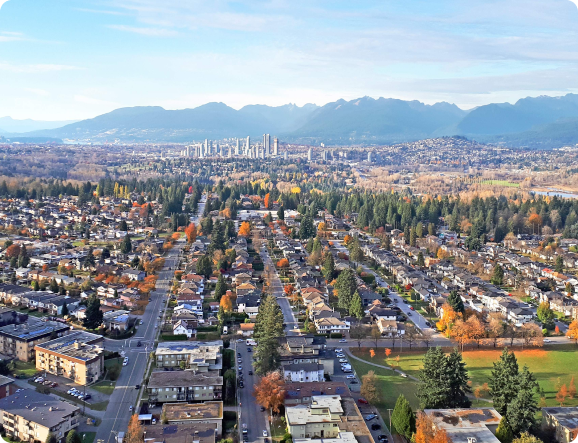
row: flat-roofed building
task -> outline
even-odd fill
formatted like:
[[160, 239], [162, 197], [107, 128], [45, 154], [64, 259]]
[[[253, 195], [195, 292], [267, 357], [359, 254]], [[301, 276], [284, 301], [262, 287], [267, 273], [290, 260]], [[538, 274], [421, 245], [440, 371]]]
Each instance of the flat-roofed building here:
[[336, 437], [330, 438], [314, 438], [316, 439], [308, 438], [298, 438], [293, 440], [294, 443], [358, 443], [358, 442], [353, 432], [339, 432]]
[[184, 424], [207, 423], [216, 424], [217, 434], [222, 436], [223, 408], [223, 401], [210, 401], [208, 402], [191, 404], [183, 403], [167, 403], [163, 404], [161, 415], [165, 418], [168, 424]]
[[451, 439], [453, 443], [470, 443], [474, 441], [477, 443], [500, 443], [495, 434], [502, 416], [493, 408], [472, 408], [470, 409], [427, 409], [423, 412], [428, 415], [437, 429], [443, 429]]
[[220, 371], [222, 368], [222, 355], [221, 351], [223, 344], [222, 340], [207, 342], [170, 342], [160, 343], [155, 351], [156, 367], [177, 367], [181, 366], [181, 362], [184, 362], [186, 368], [194, 370], [197, 372]]
[[302, 382], [294, 382], [292, 383], [285, 383], [285, 397], [284, 404], [286, 407], [301, 404], [307, 405], [311, 403], [313, 397], [321, 395], [338, 395], [342, 398], [351, 397], [351, 392], [345, 383], [341, 382], [320, 382], [316, 383]]
[[15, 384], [15, 380], [11, 378], [6, 376], [0, 375], [0, 399], [6, 397], [15, 393], [17, 389], [17, 387]]
[[147, 388], [148, 396], [150, 404], [185, 401], [188, 402], [194, 401], [199, 402], [205, 401], [222, 400], [223, 377], [212, 373], [196, 373], [188, 370], [186, 371], [156, 371], [151, 374]]
[[82, 331], [75, 331], [67, 335], [41, 344], [36, 345], [36, 369], [68, 378], [80, 385], [87, 385], [96, 382], [102, 375], [104, 371], [104, 357], [103, 348], [104, 340], [102, 336]]
[[35, 317], [29, 317], [26, 323], [9, 325], [0, 327], [0, 353], [21, 361], [29, 361], [34, 359], [35, 355], [35, 346], [54, 338], [60, 337], [69, 332], [70, 326], [64, 323], [48, 321], [44, 322]]
[[215, 424], [207, 423], [197, 423], [193, 424], [160, 424], [144, 426], [144, 443], [215, 443], [217, 439], [217, 432]]
[[558, 443], [569, 443], [578, 438], [578, 407], [548, 407], [546, 408], [542, 408], [542, 425], [543, 429], [555, 430], [555, 438]]
[[55, 435], [59, 440], [63, 440], [69, 431], [78, 427], [81, 419], [80, 408], [67, 402], [54, 398], [49, 395], [41, 394], [32, 390], [26, 389], [8, 397], [0, 399], [0, 412], [2, 416], [3, 425], [7, 435], [13, 439], [17, 438], [22, 441], [45, 442], [50, 434]]

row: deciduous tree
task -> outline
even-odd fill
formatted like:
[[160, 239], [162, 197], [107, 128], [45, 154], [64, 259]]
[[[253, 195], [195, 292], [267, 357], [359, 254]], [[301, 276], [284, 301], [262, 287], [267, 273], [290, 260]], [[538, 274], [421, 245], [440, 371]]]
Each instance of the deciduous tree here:
[[285, 399], [285, 382], [280, 372], [278, 371], [272, 371], [263, 376], [254, 387], [253, 395], [255, 398], [257, 403], [270, 411], [276, 413], [280, 413], [280, 408], [283, 404]]
[[379, 399], [378, 393], [377, 382], [377, 378], [374, 371], [370, 370], [368, 373], [362, 376], [362, 381], [360, 389], [360, 394], [369, 402], [373, 404]]
[[142, 427], [139, 422], [137, 414], [133, 414], [129, 420], [128, 429], [126, 434], [125, 439], [127, 443], [144, 443], [144, 436]]

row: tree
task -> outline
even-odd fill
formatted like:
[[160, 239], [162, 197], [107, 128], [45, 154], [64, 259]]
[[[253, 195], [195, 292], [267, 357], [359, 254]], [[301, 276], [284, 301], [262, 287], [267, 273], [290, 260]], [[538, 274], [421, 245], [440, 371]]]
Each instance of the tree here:
[[251, 231], [251, 227], [249, 222], [243, 221], [245, 222], [242, 222], [240, 227], [239, 228], [238, 235], [241, 236], [245, 237], [249, 237]]
[[50, 285], [50, 288], [51, 292], [56, 293], [60, 292], [59, 291], [59, 288], [57, 283], [55, 279], [56, 278], [52, 278]]
[[316, 229], [313, 220], [312, 216], [306, 214], [301, 220], [299, 231], [299, 238], [304, 240], [315, 237], [316, 233]]
[[358, 319], [360, 319], [364, 317], [363, 303], [359, 294], [356, 290], [350, 302], [349, 313], [350, 315]]
[[288, 268], [289, 266], [289, 261], [285, 258], [281, 258], [277, 263], [277, 267], [280, 268]]
[[226, 293], [227, 289], [226, 287], [226, 283], [222, 274], [223, 273], [219, 273], [219, 275], [217, 283], [215, 289], [215, 296], [216, 300], [220, 301], [222, 296], [223, 297]]
[[220, 303], [220, 307], [222, 307], [224, 312], [227, 313], [231, 313], [233, 309], [233, 304], [230, 296], [226, 295], [225, 295], [221, 298]]
[[364, 257], [364, 256], [363, 252], [359, 243], [360, 242], [356, 240], [350, 244], [350, 259], [355, 262], [359, 262], [363, 261]]
[[456, 313], [452, 307], [446, 302], [442, 307], [443, 314], [440, 320], [435, 324], [439, 331], [445, 332], [448, 337], [450, 336], [452, 328], [454, 324], [457, 320], [461, 318], [461, 314]]
[[270, 410], [271, 412], [280, 413], [280, 407], [284, 404], [285, 394], [285, 382], [280, 372], [278, 370], [265, 374], [254, 387], [253, 395], [255, 398], [257, 403], [265, 408]]
[[354, 272], [353, 270], [348, 268], [340, 272], [333, 289], [337, 292], [338, 300], [338, 306], [344, 309], [348, 309], [353, 295], [357, 289], [357, 284]]
[[273, 202], [270, 193], [267, 193], [264, 198], [264, 207], [267, 209], [271, 209], [273, 205]]
[[185, 233], [187, 240], [188, 244], [194, 243], [196, 239], [197, 233], [196, 225], [194, 223], [190, 223], [185, 229]]
[[423, 268], [425, 265], [424, 257], [422, 252], [420, 251], [418, 254], [417, 260], [417, 264], [418, 266]]
[[512, 440], [512, 443], [544, 443], [540, 439], [534, 436], [529, 434], [528, 432], [523, 432], [519, 437]]
[[449, 380], [448, 399], [448, 408], [470, 408], [471, 402], [467, 395], [472, 392], [469, 383], [469, 378], [465, 363], [462, 358], [462, 355], [456, 348], [446, 357], [447, 361], [447, 375]]
[[490, 394], [493, 399], [494, 408], [503, 416], [506, 414], [508, 405], [513, 401], [517, 394], [517, 386], [519, 371], [517, 360], [514, 353], [505, 348], [504, 349], [498, 361], [494, 362], [489, 383]]
[[564, 263], [563, 259], [561, 255], [559, 255], [556, 257], [554, 269], [556, 271], [554, 272], [563, 273], [564, 271]]
[[416, 430], [416, 417], [408, 401], [402, 393], [398, 397], [391, 416], [392, 424], [398, 434], [404, 436], [409, 441], [412, 435]]
[[85, 314], [85, 318], [83, 323], [86, 328], [91, 329], [95, 329], [99, 327], [102, 323], [103, 317], [103, 313], [100, 309], [100, 299], [95, 296], [97, 295], [93, 295], [88, 298], [87, 303]]
[[77, 431], [73, 429], [68, 434], [66, 438], [66, 443], [82, 443], [82, 439], [80, 435]]
[[504, 272], [502, 267], [499, 263], [494, 266], [493, 273], [491, 280], [491, 283], [497, 286], [501, 286], [503, 284]]
[[210, 258], [208, 255], [204, 255], [197, 260], [197, 263], [196, 268], [197, 274], [204, 276], [205, 278], [209, 278], [211, 276], [212, 272], [212, 263]]
[[142, 427], [139, 422], [137, 414], [132, 414], [129, 421], [127, 433], [125, 434], [125, 438], [122, 442], [131, 443], [144, 443], [143, 431]]
[[120, 247], [120, 251], [124, 254], [129, 254], [132, 250], [132, 245], [130, 237], [128, 233], [127, 233], [121, 242]]
[[419, 412], [417, 416], [415, 437], [414, 435], [415, 443], [453, 443], [444, 428], [436, 427], [430, 417], [423, 412]]
[[322, 270], [323, 275], [327, 281], [331, 281], [335, 272], [335, 264], [333, 254], [329, 251], [328, 250], [325, 254], [323, 261], [323, 265]]
[[25, 245], [22, 245], [18, 257], [18, 267], [23, 268], [28, 266], [29, 265], [30, 259], [28, 255], [27, 250]]
[[377, 378], [374, 371], [370, 370], [368, 373], [362, 376], [362, 381], [360, 389], [360, 395], [364, 397], [369, 403], [375, 403], [379, 398], [377, 386]]
[[568, 389], [568, 393], [569, 397], [573, 399], [576, 397], [577, 393], [576, 384], [575, 386], [574, 376], [572, 376]]
[[574, 320], [569, 326], [566, 335], [569, 339], [574, 340], [577, 345], [578, 345], [578, 320]]
[[367, 328], [363, 325], [358, 322], [351, 326], [349, 334], [350, 338], [356, 341], [357, 341], [358, 347], [359, 349], [361, 346], [361, 341], [367, 337]]
[[284, 206], [282, 205], [278, 208], [277, 214], [279, 220], [284, 220], [285, 216]]
[[569, 395], [568, 390], [565, 384], [560, 387], [560, 388], [557, 393], [555, 398], [560, 405], [560, 407], [563, 407], [563, 405], [566, 399]]
[[258, 374], [265, 374], [278, 369], [280, 364], [279, 345], [278, 338], [284, 335], [283, 324], [283, 314], [274, 296], [266, 295], [260, 304], [256, 318], [254, 332], [254, 336], [258, 343], [255, 349], [255, 369]]
[[317, 230], [322, 232], [326, 230], [326, 226], [325, 222], [320, 222], [317, 227]]
[[5, 256], [10, 259], [14, 258], [18, 258], [20, 254], [20, 246], [16, 244], [11, 244], [13, 245], [8, 246], [5, 251]]
[[222, 251], [226, 250], [224, 230], [223, 226], [218, 219], [214, 224], [213, 229], [211, 235], [211, 241], [208, 250], [211, 254], [218, 250]]
[[452, 308], [456, 313], [459, 313], [464, 314], [465, 312], [465, 308], [462, 299], [457, 290], [451, 290], [447, 300], [447, 302]]
[[58, 443], [59, 441], [55, 434], [51, 433], [49, 433], [46, 439], [46, 443]]
[[536, 414], [539, 408], [535, 397], [535, 393], [539, 387], [534, 376], [529, 370], [527, 366], [524, 367], [517, 377], [516, 383], [517, 395], [507, 407], [507, 411], [506, 415], [507, 419], [510, 424], [515, 435], [528, 431], [534, 426], [536, 419]]
[[128, 231], [128, 227], [127, 224], [125, 220], [121, 220], [121, 222], [119, 224], [119, 231], [124, 231], [124, 232]]
[[506, 418], [507, 417], [502, 417], [500, 421], [497, 429], [495, 434], [497, 439], [502, 443], [511, 443], [513, 439], [513, 433], [511, 428]]
[[536, 315], [539, 320], [543, 323], [545, 327], [549, 327], [553, 324], [553, 320], [556, 316], [550, 306], [550, 303], [546, 301], [539, 304]]
[[68, 315], [69, 313], [69, 311], [66, 303], [64, 303], [62, 307], [62, 316], [64, 317]]

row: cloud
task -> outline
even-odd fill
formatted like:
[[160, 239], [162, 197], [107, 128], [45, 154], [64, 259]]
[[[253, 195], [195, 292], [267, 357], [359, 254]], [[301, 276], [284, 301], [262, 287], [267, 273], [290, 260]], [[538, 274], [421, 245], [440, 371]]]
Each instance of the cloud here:
[[83, 69], [76, 66], [56, 64], [36, 64], [18, 65], [7, 63], [0, 62], [0, 71], [6, 71], [16, 73], [40, 73], [55, 72], [77, 70]]
[[0, 9], [2, 8], [3, 4], [4, 4], [9, 0], [0, 0]]
[[51, 94], [47, 91], [42, 89], [34, 88], [24, 88], [25, 91], [32, 93], [39, 96], [48, 96]]
[[95, 105], [100, 105], [113, 106], [117, 107], [120, 106], [118, 103], [104, 100], [86, 96], [82, 95], [74, 95], [74, 100], [81, 103]]
[[573, 3], [578, 7], [578, 0], [568, 0]]
[[4, 42], [19, 41], [27, 40], [22, 33], [18, 32], [15, 32], [3, 31], [1, 32], [0, 33], [0, 42]]
[[113, 29], [137, 34], [142, 35], [154, 37], [173, 37], [179, 34], [176, 31], [167, 29], [147, 27], [138, 27], [122, 25], [109, 25], [106, 27]]
[[119, 11], [105, 10], [92, 9], [84, 8], [75, 8], [75, 10], [83, 12], [91, 13], [96, 14], [112, 15], [117, 16], [125, 16], [128, 14]]

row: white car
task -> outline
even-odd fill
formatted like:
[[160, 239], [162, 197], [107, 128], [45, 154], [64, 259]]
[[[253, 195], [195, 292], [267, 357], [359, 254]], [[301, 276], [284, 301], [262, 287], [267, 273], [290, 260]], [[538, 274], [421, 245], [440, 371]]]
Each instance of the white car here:
[[341, 363], [347, 363], [348, 361], [347, 359], [343, 358], [342, 358], [338, 361]]
[[123, 366], [127, 366], [127, 365], [129, 361], [128, 357], [125, 357], [123, 361]]
[[339, 343], [347, 343], [347, 340], [345, 339], [341, 339], [340, 338]]
[[542, 341], [545, 343], [551, 343], [551, 340], [546, 338]]
[[335, 353], [342, 353], [343, 351], [343, 349], [342, 348], [338, 348], [334, 350], [337, 352]]
[[345, 358], [345, 355], [341, 353], [339, 353], [335, 355], [339, 358]]
[[346, 378], [349, 379], [355, 379], [355, 375], [351, 374], [349, 375], [347, 375]]
[[268, 433], [267, 430], [263, 430], [263, 437], [268, 437]]

